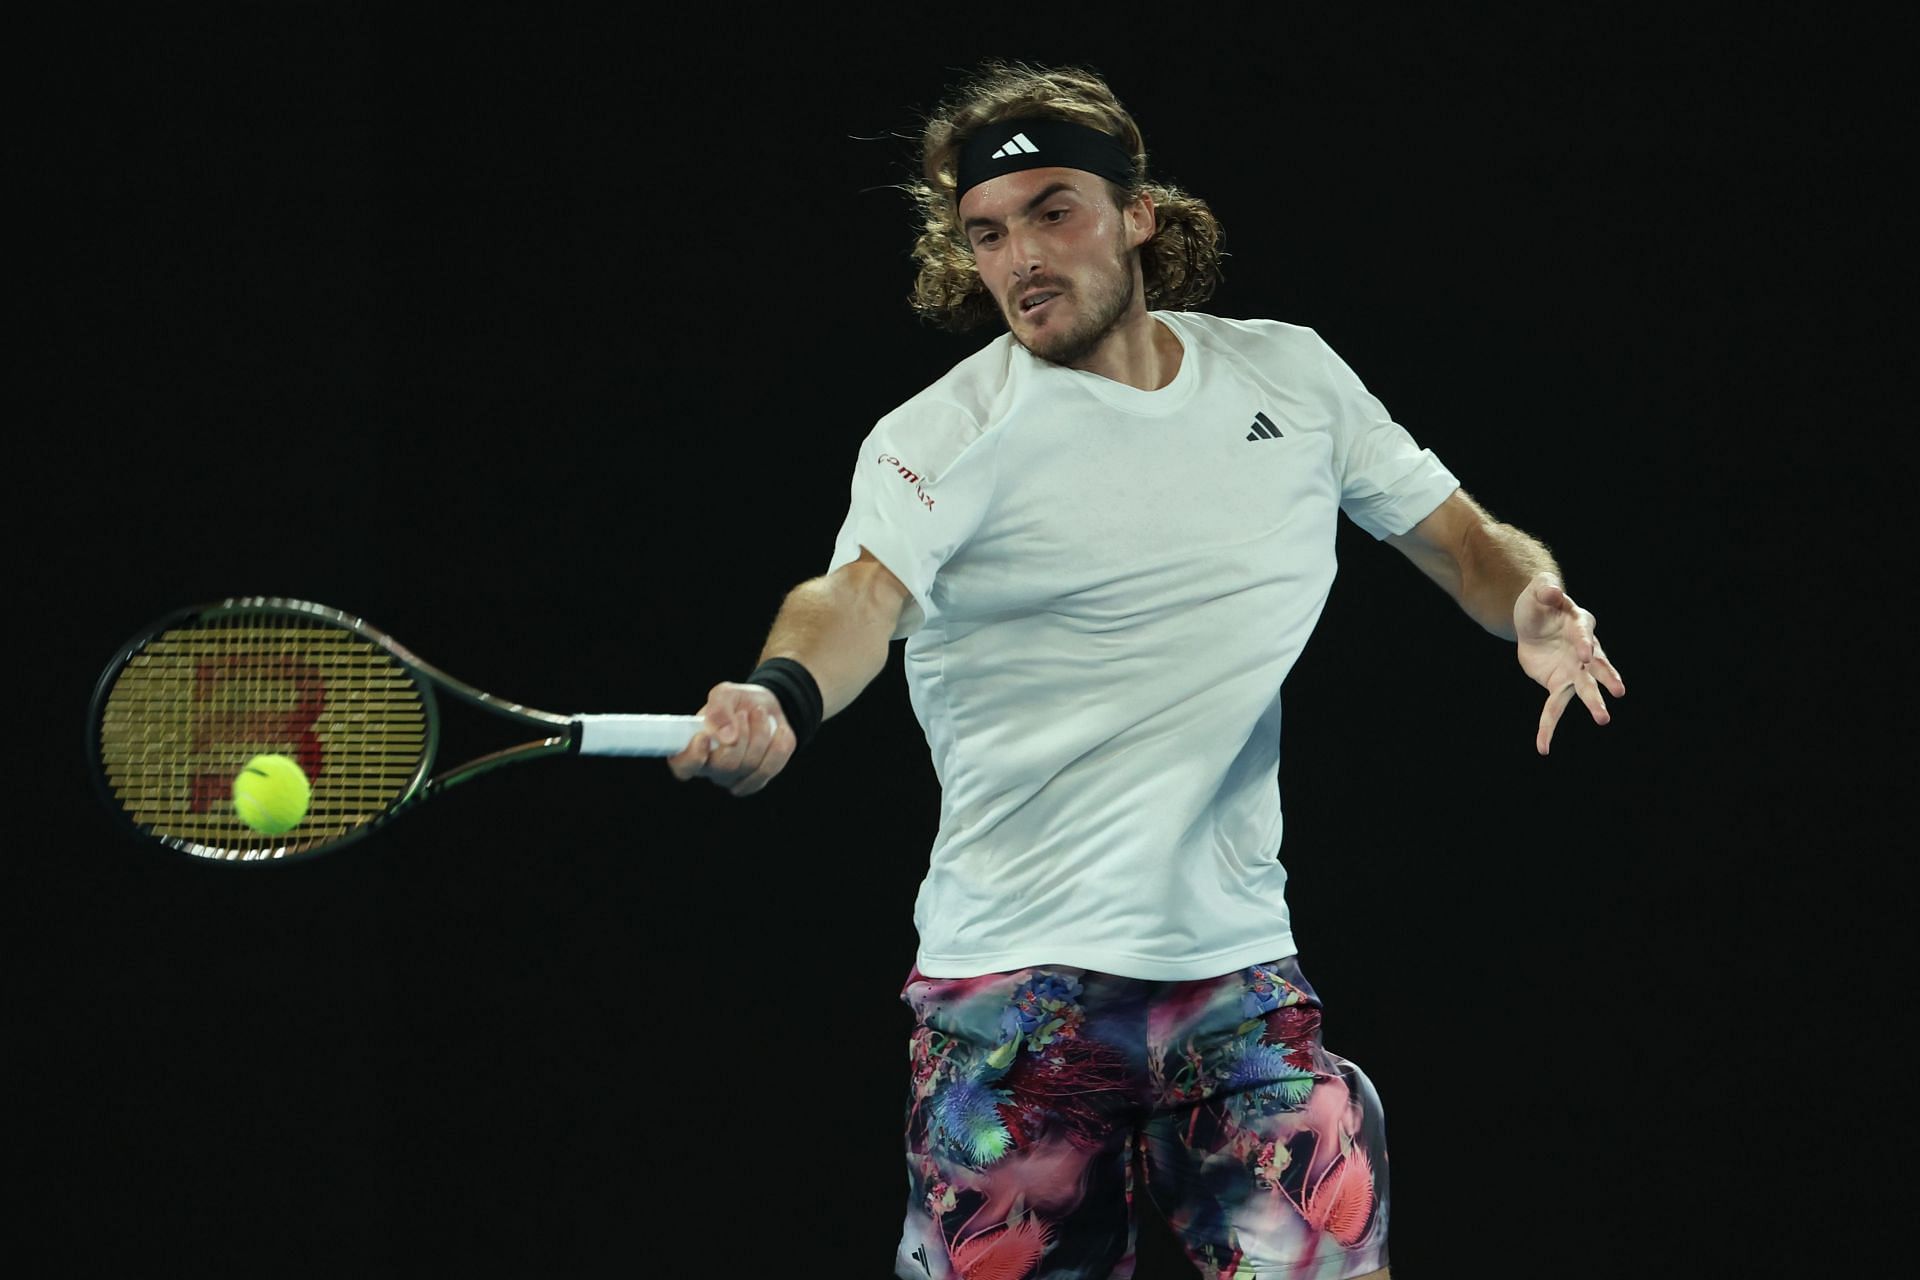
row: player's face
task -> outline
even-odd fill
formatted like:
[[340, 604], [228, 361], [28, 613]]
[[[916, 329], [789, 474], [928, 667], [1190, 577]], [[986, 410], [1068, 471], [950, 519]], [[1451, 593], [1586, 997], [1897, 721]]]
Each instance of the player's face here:
[[1104, 179], [1077, 169], [1042, 168], [1003, 175], [970, 189], [960, 203], [960, 215], [982, 280], [1004, 316], [1014, 338], [1035, 355], [1057, 364], [1074, 365], [1086, 359], [1122, 321], [1137, 310], [1143, 315], [1136, 250], [1152, 233], [1151, 207], [1138, 203], [1124, 210], [1115, 208]]

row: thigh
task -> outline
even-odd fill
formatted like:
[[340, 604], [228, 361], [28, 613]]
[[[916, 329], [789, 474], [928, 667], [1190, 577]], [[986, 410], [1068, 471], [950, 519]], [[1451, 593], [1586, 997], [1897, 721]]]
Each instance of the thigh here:
[[1115, 994], [1114, 981], [1072, 969], [1038, 968], [965, 979], [910, 978], [901, 996], [915, 1011], [906, 1139], [910, 1190], [906, 1223], [896, 1260], [897, 1275], [935, 1280], [968, 1274], [1105, 1279], [1130, 1255], [1129, 1160], [1140, 1095], [1125, 1045], [1108, 1032], [1118, 1024], [1102, 1010]]
[[1375, 1089], [1358, 1067], [1326, 1050], [1320, 1039], [1321, 1004], [1292, 959], [1203, 983], [1173, 984], [1153, 1016], [1149, 1046], [1157, 1094], [1144, 1138], [1149, 1192], [1205, 1276], [1235, 1272], [1331, 1280], [1370, 1273], [1386, 1265], [1387, 1188], [1384, 1125]]

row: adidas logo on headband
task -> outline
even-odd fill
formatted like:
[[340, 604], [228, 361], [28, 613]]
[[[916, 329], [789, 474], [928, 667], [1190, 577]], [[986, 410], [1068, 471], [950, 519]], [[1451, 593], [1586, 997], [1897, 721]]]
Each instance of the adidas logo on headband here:
[[955, 202], [974, 186], [1009, 173], [1048, 167], [1077, 169], [1100, 176], [1128, 190], [1137, 179], [1135, 158], [1119, 138], [1079, 123], [1048, 118], [1030, 117], [998, 121], [989, 129], [980, 129], [962, 144], [955, 167]]

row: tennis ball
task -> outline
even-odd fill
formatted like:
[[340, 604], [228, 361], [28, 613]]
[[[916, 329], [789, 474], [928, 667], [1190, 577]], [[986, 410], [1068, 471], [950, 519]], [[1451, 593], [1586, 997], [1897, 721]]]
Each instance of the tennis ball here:
[[233, 785], [233, 801], [235, 813], [247, 826], [262, 834], [281, 835], [296, 827], [306, 814], [311, 796], [309, 781], [300, 766], [288, 756], [277, 754], [258, 754], [251, 758], [235, 778]]

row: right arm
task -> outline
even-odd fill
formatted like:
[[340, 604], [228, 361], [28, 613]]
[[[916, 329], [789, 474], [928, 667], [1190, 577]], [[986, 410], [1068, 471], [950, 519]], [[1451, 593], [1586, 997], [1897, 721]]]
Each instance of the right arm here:
[[[793, 589], [783, 603], [760, 655], [760, 661], [777, 657], [796, 660], [813, 676], [821, 692], [824, 719], [847, 707], [884, 667], [889, 643], [911, 594], [888, 569], [863, 548], [858, 559]], [[667, 761], [677, 779], [705, 777], [740, 797], [760, 790], [785, 766], [797, 743], [773, 692], [757, 684], [725, 682], [714, 686], [699, 713], [708, 727], [685, 750]]]

